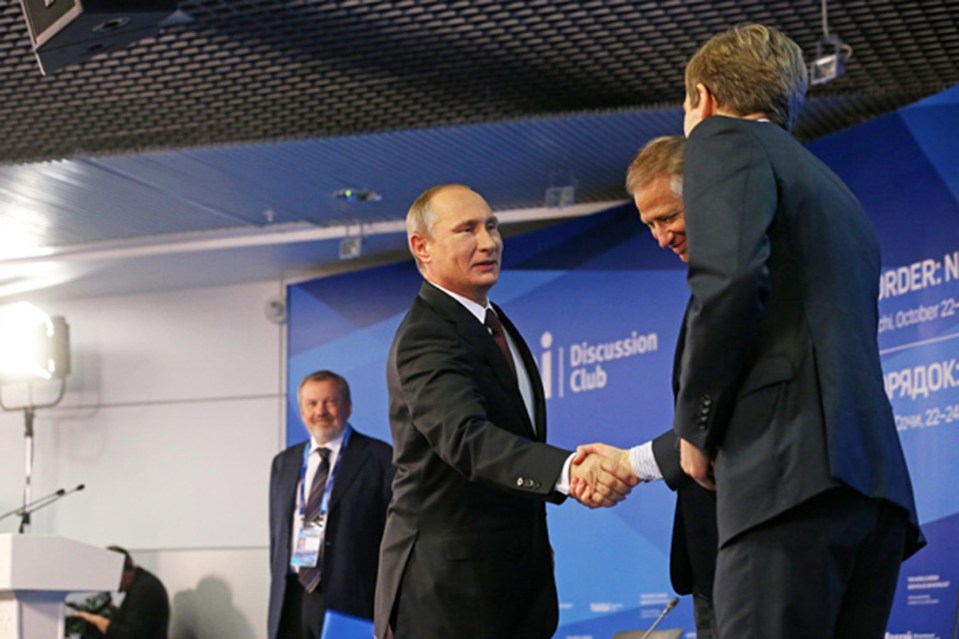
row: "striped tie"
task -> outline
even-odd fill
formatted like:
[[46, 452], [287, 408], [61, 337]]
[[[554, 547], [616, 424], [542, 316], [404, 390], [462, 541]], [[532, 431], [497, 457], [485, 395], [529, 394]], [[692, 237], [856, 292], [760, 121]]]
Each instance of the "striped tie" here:
[[[328, 448], [323, 447], [316, 450], [322, 458], [313, 479], [305, 510], [304, 525], [319, 518], [323, 495], [330, 469], [329, 457], [331, 452]], [[318, 552], [318, 559], [315, 567], [300, 568], [298, 578], [301, 584], [308, 592], [313, 592], [319, 584], [321, 577], [322, 555], [322, 543]]]

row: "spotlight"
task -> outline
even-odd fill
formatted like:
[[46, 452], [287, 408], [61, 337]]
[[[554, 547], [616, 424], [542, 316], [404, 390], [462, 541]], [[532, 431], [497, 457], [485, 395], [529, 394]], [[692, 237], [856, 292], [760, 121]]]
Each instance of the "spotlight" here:
[[827, 83], [841, 76], [845, 71], [846, 54], [844, 50], [845, 46], [836, 35], [823, 38], [817, 43], [816, 56], [810, 65], [809, 73], [811, 85], [817, 85]]
[[827, 0], [821, 0], [821, 13], [823, 36], [817, 44], [816, 55], [809, 68], [809, 76], [811, 85], [820, 85], [831, 81], [844, 74], [846, 61], [852, 57], [852, 47], [842, 42], [838, 35], [830, 35], [828, 21], [828, 11]]
[[382, 197], [379, 193], [371, 190], [347, 188], [343, 188], [334, 192], [333, 195], [334, 199], [347, 202], [376, 202], [381, 201]]
[[64, 379], [70, 373], [69, 342], [69, 329], [63, 317], [51, 317], [32, 304], [21, 302], [0, 307], [0, 379], [7, 382]]

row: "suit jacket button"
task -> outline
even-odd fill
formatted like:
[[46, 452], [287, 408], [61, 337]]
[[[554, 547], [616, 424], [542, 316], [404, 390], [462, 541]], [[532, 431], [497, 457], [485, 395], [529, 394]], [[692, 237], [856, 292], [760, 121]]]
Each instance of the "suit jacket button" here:
[[702, 399], [702, 403], [704, 406], [708, 406], [712, 403], [712, 399], [710, 395], [704, 395]]
[[516, 485], [519, 487], [523, 487], [524, 483], [524, 479], [522, 477], [518, 477], [516, 481]]

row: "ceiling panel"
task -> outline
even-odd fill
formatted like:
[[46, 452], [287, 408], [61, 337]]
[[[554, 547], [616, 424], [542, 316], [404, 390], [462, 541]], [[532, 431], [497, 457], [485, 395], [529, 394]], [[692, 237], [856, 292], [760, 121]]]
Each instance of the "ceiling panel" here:
[[[0, 0], [0, 100], [0, 163], [261, 141], [346, 135], [599, 110], [648, 108], [681, 103], [685, 60], [707, 37], [733, 24], [759, 20], [784, 29], [812, 56], [823, 30], [820, 1], [676, 1], [655, 2], [540, 0], [528, 2], [458, 1], [180, 0], [179, 7], [192, 21], [166, 28], [159, 36], [42, 78], [31, 54], [27, 31], [17, 1]], [[836, 97], [837, 114], [807, 117], [799, 134], [810, 139], [863, 117], [841, 98], [856, 96], [881, 97], [885, 104], [904, 104], [958, 82], [959, 4], [951, 0], [830, 2], [828, 27], [853, 49], [846, 76], [814, 90], [812, 95]]]
[[[485, 195], [497, 211], [532, 210], [521, 219], [548, 219], [564, 213], [542, 208], [547, 187], [573, 183], [579, 204], [622, 200], [622, 172], [636, 150], [652, 136], [681, 132], [684, 62], [707, 37], [733, 24], [759, 20], [785, 30], [812, 56], [823, 31], [821, 0], [627, 2], [623, 0], [444, 1], [180, 0], [178, 17], [157, 36], [43, 77], [35, 63], [19, 3], [0, 1], [0, 296], [35, 294], [40, 281], [69, 283], [72, 294], [212, 283], [338, 268], [337, 234], [370, 233], [363, 259], [403, 254], [402, 233], [370, 232], [379, 223], [400, 221], [413, 198], [428, 185], [464, 181]], [[829, 2], [828, 25], [853, 51], [844, 77], [813, 89], [795, 130], [806, 141], [875, 118], [959, 82], [959, 2], [951, 0]], [[332, 195], [344, 187], [374, 190], [382, 196], [378, 202], [343, 202]]]

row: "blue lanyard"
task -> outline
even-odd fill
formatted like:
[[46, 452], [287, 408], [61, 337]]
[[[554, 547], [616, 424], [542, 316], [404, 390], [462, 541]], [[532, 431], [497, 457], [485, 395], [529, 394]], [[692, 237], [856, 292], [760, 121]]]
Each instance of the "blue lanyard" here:
[[[348, 443], [352, 429], [350, 424], [347, 424], [343, 433], [343, 437], [338, 455], [335, 463], [329, 473], [324, 490], [320, 508], [320, 514], [325, 515], [328, 510], [330, 496], [336, 472], [339, 466]], [[305, 482], [310, 453], [311, 453], [311, 443], [309, 442], [305, 445], [301, 468], [300, 487], [300, 497], [298, 509], [299, 516], [302, 521], [305, 517], [305, 507], [306, 503], [305, 488]]]

